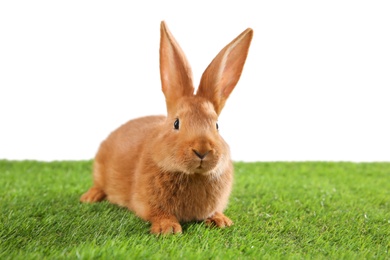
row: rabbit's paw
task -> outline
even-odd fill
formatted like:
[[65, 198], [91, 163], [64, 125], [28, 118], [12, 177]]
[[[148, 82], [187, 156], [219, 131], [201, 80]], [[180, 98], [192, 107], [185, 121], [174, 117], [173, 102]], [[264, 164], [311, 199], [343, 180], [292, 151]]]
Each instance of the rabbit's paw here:
[[210, 217], [205, 220], [206, 225], [210, 226], [214, 226], [222, 228], [231, 226], [233, 224], [232, 220], [231, 220], [222, 213], [218, 212], [217, 212], [212, 216]]
[[165, 235], [170, 234], [177, 234], [182, 233], [182, 228], [180, 224], [176, 221], [169, 219], [162, 219], [160, 220], [159, 220], [152, 222], [151, 231], [151, 233], [156, 234], [161, 234]]
[[106, 194], [100, 189], [96, 187], [92, 187], [85, 193], [81, 196], [80, 200], [81, 202], [90, 203], [102, 201], [106, 196]]

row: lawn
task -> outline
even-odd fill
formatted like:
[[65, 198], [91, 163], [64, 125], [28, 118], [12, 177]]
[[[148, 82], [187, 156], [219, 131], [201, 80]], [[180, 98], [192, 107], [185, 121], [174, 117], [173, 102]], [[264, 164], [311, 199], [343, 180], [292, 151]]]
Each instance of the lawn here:
[[235, 163], [235, 182], [229, 205], [225, 213], [235, 222], [234, 226], [224, 229], [209, 228], [202, 223], [190, 223], [183, 225], [183, 235], [157, 237], [149, 233], [149, 224], [139, 219], [127, 210], [105, 202], [91, 205], [79, 203], [79, 197], [91, 184], [91, 161], [57, 162], [11, 161], [0, 160], [0, 259], [375, 259], [390, 259], [390, 163], [306, 162]]

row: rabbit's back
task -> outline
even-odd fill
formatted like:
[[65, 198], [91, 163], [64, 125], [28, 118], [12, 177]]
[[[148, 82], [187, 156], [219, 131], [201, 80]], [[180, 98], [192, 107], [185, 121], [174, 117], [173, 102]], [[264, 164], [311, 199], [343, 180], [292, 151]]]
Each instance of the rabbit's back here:
[[94, 161], [94, 173], [93, 171], [95, 185], [99, 186], [104, 192], [108, 200], [113, 203], [128, 207], [130, 203], [134, 180], [135, 171], [138, 166], [140, 156], [145, 148], [145, 144], [149, 139], [153, 137], [153, 133], [157, 127], [165, 121], [165, 116], [148, 116], [128, 121], [110, 134], [101, 144]]

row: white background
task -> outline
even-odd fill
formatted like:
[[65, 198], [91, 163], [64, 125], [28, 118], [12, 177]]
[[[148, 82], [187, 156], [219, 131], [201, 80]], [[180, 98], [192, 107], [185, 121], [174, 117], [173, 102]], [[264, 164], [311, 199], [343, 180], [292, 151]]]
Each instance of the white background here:
[[186, 54], [192, 66], [196, 86], [203, 71], [218, 52], [247, 27], [254, 28], [254, 36], [247, 61], [241, 79], [226, 105], [219, 120], [221, 134], [230, 145], [234, 161], [390, 161], [390, 6], [389, 1], [135, 1], [52, 1], [0, 1], [0, 159], [77, 160], [93, 158], [100, 142], [114, 129], [131, 118], [152, 114], [165, 114], [165, 105], [160, 83], [158, 58], [160, 20], [165, 20]]

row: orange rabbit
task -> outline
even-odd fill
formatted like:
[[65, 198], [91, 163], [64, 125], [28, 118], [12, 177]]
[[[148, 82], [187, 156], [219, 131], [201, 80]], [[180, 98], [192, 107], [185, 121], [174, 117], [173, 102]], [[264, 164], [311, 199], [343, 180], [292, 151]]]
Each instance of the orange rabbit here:
[[221, 50], [204, 72], [197, 92], [194, 94], [191, 69], [183, 52], [163, 21], [161, 25], [160, 60], [160, 71], [163, 91], [166, 100], [167, 116], [149, 116], [131, 120], [112, 132], [101, 145], [94, 160], [93, 185], [81, 198], [81, 202], [96, 202], [106, 199], [112, 203], [128, 208], [141, 218], [151, 223], [151, 233], [158, 234], [182, 233], [180, 222], [204, 221], [208, 224], [223, 227], [231, 226], [233, 222], [223, 214], [231, 191], [233, 178], [233, 166], [231, 161], [229, 147], [219, 134], [217, 121], [227, 99], [239, 80], [247, 55], [253, 33], [252, 29], [248, 28]]

